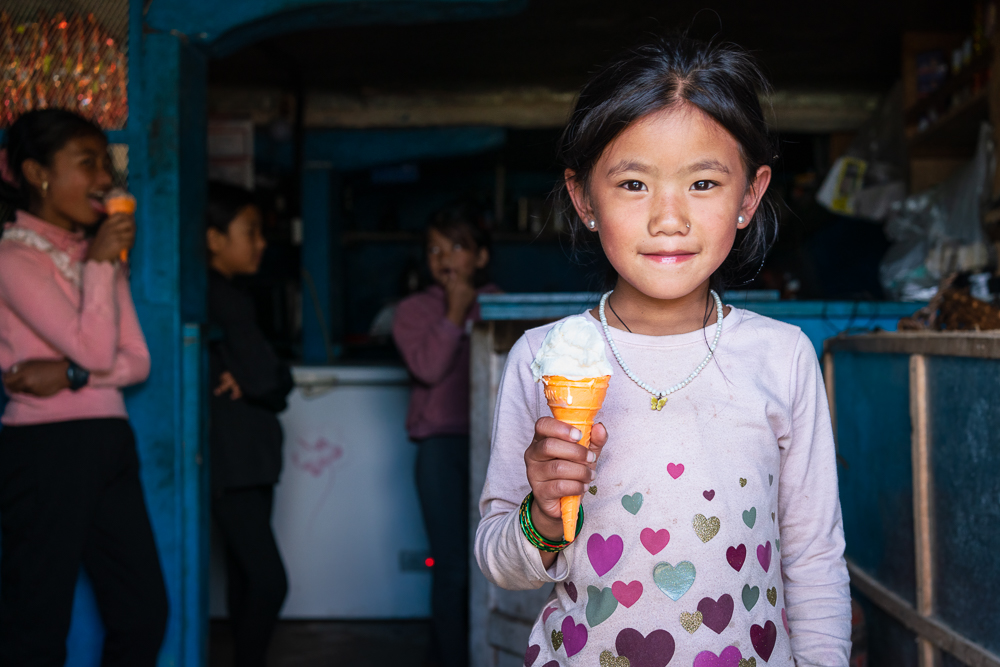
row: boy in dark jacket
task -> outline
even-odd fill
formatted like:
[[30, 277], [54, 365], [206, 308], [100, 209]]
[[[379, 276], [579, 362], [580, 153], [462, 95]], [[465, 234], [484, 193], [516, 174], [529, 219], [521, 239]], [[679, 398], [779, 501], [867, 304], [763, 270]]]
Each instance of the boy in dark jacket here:
[[286, 574], [271, 526], [273, 490], [281, 472], [283, 433], [276, 414], [284, 410], [293, 381], [288, 367], [279, 360], [258, 326], [251, 297], [232, 283], [235, 276], [257, 273], [266, 243], [261, 232], [261, 214], [250, 192], [234, 186], [212, 182], [209, 187], [206, 234], [209, 253], [209, 318], [214, 334], [210, 350], [210, 376], [215, 385], [210, 402], [212, 513], [223, 539], [227, 561], [227, 599], [234, 641], [234, 666], [239, 667], [262, 666], [287, 588]]

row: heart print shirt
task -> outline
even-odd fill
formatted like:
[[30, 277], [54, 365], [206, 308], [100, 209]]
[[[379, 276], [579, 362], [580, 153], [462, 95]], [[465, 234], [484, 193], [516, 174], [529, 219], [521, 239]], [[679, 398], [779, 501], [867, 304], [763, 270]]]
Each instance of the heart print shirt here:
[[[799, 328], [733, 307], [723, 321], [723, 332], [714, 358], [691, 384], [671, 395], [660, 411], [650, 409], [650, 395], [628, 378], [606, 350], [615, 370], [598, 418], [610, 435], [597, 463], [596, 478], [583, 498], [585, 521], [578, 537], [546, 571], [539, 553], [522, 534], [517, 510], [529, 490], [523, 457], [538, 418], [550, 415], [541, 384], [533, 381], [530, 365], [551, 324], [527, 331], [509, 352], [497, 399], [488, 472], [480, 502], [481, 520], [476, 536], [475, 557], [488, 580], [504, 588], [527, 591], [555, 581], [554, 591], [536, 618], [525, 653], [526, 667], [638, 667], [847, 666], [850, 648], [850, 597], [830, 414], [814, 347]], [[715, 326], [685, 334], [657, 337], [610, 330], [625, 363], [647, 384], [667, 388], [683, 380], [705, 357]]]

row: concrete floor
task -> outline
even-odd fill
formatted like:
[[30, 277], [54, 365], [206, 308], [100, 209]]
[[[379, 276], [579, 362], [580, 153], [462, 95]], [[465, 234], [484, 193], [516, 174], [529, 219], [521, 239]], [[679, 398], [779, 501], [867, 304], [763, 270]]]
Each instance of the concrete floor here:
[[[321, 621], [284, 621], [279, 624], [272, 642], [269, 658], [269, 667], [423, 667], [429, 642], [429, 623], [425, 621], [355, 621], [343, 622]], [[232, 667], [232, 644], [227, 621], [216, 620], [211, 623], [209, 667]]]

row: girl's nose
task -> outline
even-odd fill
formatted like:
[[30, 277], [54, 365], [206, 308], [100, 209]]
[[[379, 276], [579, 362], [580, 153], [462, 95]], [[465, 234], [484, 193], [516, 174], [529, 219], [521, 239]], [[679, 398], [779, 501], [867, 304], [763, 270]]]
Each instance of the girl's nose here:
[[665, 193], [656, 199], [650, 212], [649, 231], [651, 235], [662, 234], [672, 235], [678, 233], [685, 234], [689, 228], [687, 210], [682, 197], [677, 197], [670, 193]]

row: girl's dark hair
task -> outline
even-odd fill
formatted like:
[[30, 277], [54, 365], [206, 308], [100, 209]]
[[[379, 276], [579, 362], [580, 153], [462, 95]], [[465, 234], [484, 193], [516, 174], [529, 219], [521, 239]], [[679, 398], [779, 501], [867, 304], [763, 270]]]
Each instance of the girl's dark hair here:
[[214, 229], [224, 234], [228, 234], [231, 222], [247, 207], [258, 203], [253, 192], [241, 187], [227, 183], [215, 181], [210, 181], [207, 188], [206, 221], [206, 229]]
[[[479, 224], [475, 210], [471, 206], [463, 205], [456, 205], [438, 212], [430, 220], [427, 231], [434, 230], [456, 243], [475, 252], [485, 249], [492, 254], [491, 239], [490, 235], [483, 225]], [[481, 287], [489, 282], [489, 273], [488, 266], [477, 270], [473, 278], [474, 287]]]
[[7, 131], [3, 146], [13, 183], [0, 179], [0, 200], [15, 208], [28, 209], [31, 197], [31, 188], [23, 174], [23, 163], [30, 158], [46, 167], [50, 166], [54, 155], [72, 139], [85, 136], [98, 136], [106, 142], [108, 138], [97, 124], [72, 111], [59, 108], [48, 108], [29, 111], [19, 116]]
[[[737, 45], [708, 43], [684, 36], [657, 39], [626, 52], [598, 71], [582, 89], [576, 106], [559, 142], [558, 157], [563, 167], [573, 170], [577, 184], [586, 191], [593, 168], [607, 146], [632, 123], [651, 113], [688, 103], [706, 113], [732, 135], [738, 143], [749, 188], [760, 166], [773, 165], [777, 157], [775, 142], [768, 129], [758, 96], [770, 92], [769, 83], [750, 55]], [[750, 224], [738, 232], [732, 252], [711, 278], [711, 286], [718, 291], [752, 280], [777, 236], [778, 212], [773, 195], [766, 191]], [[575, 213], [564, 182], [557, 192], [565, 211], [569, 214], [574, 247], [578, 249], [592, 242], [592, 236]], [[613, 286], [618, 274], [609, 267], [609, 288]]]

